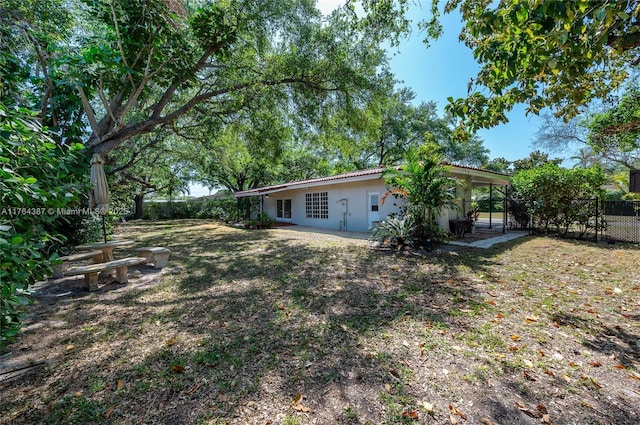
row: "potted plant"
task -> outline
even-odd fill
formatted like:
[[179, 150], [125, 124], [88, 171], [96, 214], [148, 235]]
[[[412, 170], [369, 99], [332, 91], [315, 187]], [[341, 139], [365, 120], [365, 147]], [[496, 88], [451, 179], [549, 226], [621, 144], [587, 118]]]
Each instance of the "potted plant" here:
[[263, 212], [264, 213], [261, 213], [258, 219], [260, 220], [264, 228], [269, 228], [271, 227], [273, 223], [273, 219]]
[[243, 225], [245, 229], [249, 229], [251, 225], [251, 221], [247, 219], [246, 218], [243, 222]]

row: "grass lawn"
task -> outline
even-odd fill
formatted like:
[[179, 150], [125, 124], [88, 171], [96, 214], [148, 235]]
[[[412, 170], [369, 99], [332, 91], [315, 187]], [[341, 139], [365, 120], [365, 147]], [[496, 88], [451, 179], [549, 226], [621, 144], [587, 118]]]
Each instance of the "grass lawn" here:
[[[84, 290], [82, 281], [38, 285], [25, 332], [2, 360], [47, 361], [45, 366], [12, 381], [0, 383], [0, 423], [219, 424], [536, 424], [640, 424], [640, 247], [526, 237], [484, 251], [450, 246], [428, 253], [375, 251], [363, 240], [300, 231], [293, 227], [264, 230], [237, 229], [207, 221], [167, 221], [151, 223], [129, 223], [119, 229], [119, 236], [136, 240], [136, 246], [153, 245], [171, 247], [170, 266], [159, 274], [146, 267], [126, 285], [110, 284], [91, 294]], [[133, 253], [124, 249], [115, 252], [116, 258]]]

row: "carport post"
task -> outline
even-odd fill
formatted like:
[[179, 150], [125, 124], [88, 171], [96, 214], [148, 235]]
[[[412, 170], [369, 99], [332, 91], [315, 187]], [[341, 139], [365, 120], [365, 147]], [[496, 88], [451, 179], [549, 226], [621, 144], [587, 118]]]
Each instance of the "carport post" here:
[[490, 183], [489, 206], [489, 229], [492, 229], [492, 202], [493, 198], [492, 197], [493, 185], [494, 184]]

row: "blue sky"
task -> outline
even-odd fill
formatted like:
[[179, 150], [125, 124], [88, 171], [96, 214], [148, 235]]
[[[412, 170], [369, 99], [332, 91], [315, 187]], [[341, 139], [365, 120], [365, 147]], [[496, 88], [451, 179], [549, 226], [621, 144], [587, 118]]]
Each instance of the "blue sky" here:
[[[463, 24], [458, 14], [446, 14], [441, 19], [444, 32], [443, 37], [431, 42], [429, 48], [423, 43], [424, 33], [414, 30], [409, 38], [401, 43], [390, 62], [391, 68], [397, 79], [404, 81], [403, 85], [412, 89], [416, 94], [416, 102], [435, 100], [442, 114], [448, 97], [466, 97], [468, 81], [476, 76], [480, 68], [474, 58], [471, 50], [457, 39]], [[531, 144], [542, 120], [536, 116], [525, 116], [524, 106], [518, 106], [508, 114], [509, 123], [477, 132], [490, 152], [490, 158], [501, 157], [511, 160], [527, 157], [532, 150]], [[411, 17], [416, 21], [428, 15], [416, 5], [411, 12]]]

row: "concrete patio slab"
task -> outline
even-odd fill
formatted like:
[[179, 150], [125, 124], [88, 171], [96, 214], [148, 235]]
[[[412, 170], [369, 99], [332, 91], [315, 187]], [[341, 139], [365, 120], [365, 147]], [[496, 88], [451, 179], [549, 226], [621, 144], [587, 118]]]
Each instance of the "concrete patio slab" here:
[[521, 237], [528, 235], [528, 231], [511, 231], [511, 232], [503, 234], [498, 235], [494, 237], [489, 238], [467, 243], [458, 241], [452, 241], [446, 242], [450, 245], [477, 248], [487, 249], [491, 247], [496, 244], [505, 242]]

